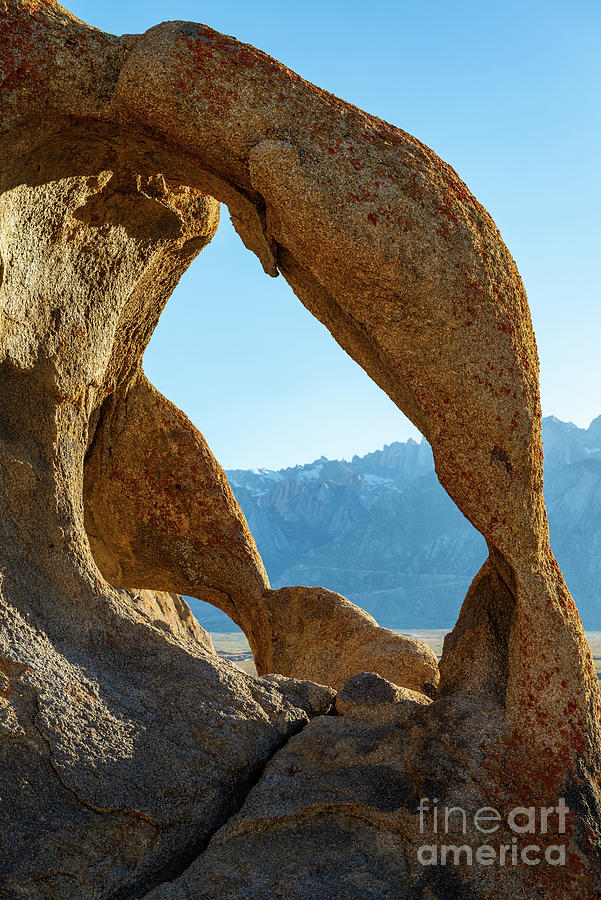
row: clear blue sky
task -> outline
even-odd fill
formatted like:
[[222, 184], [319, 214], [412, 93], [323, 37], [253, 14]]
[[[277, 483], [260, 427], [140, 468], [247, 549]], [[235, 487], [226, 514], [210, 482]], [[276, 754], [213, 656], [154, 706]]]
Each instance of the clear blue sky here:
[[[362, 2], [227, 2], [129, 2], [76, 0], [68, 7], [86, 22], [114, 33], [139, 32], [166, 19], [198, 20], [265, 50], [311, 81], [416, 135], [450, 163], [491, 213], [517, 263], [528, 291], [540, 354], [543, 412], [586, 426], [601, 410], [601, 304], [600, 299], [601, 121], [599, 116], [601, 9], [599, 2], [551, 2]], [[224, 207], [219, 234], [192, 266], [169, 303], [145, 357], [145, 370], [155, 385], [186, 412], [204, 434], [223, 467], [278, 467], [325, 456], [345, 458], [418, 433], [400, 412], [302, 307], [282, 278], [269, 279], [235, 236]]]

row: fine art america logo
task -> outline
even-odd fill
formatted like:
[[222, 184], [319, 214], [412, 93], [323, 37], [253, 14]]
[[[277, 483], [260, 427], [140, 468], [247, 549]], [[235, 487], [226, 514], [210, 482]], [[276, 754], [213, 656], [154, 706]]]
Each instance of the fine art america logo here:
[[[478, 846], [458, 843], [425, 843], [418, 848], [417, 857], [422, 866], [452, 865], [515, 866], [521, 864], [532, 866], [543, 864], [562, 867], [566, 862], [565, 844], [548, 844], [549, 837], [537, 841], [537, 836], [566, 834], [566, 816], [569, 811], [564, 798], [560, 798], [556, 807], [515, 807], [505, 816], [493, 807], [482, 807], [473, 814], [468, 814], [461, 806], [439, 807], [437, 798], [421, 798], [418, 809], [420, 816], [420, 834], [440, 841], [440, 836], [467, 834], [469, 829], [472, 834], [494, 835]], [[504, 842], [499, 841], [500, 835], [504, 835]]]

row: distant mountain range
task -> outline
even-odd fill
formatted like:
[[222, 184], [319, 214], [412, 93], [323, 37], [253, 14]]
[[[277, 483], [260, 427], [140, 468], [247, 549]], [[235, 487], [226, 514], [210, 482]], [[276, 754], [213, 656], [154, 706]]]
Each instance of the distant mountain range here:
[[[372, 614], [380, 624], [394, 628], [428, 628], [452, 626], [471, 581], [486, 557], [485, 542], [459, 511], [436, 479], [430, 445], [408, 440], [348, 461], [322, 458], [309, 464], [281, 470], [234, 470], [226, 473], [250, 526], [274, 587], [297, 584], [322, 585], [343, 594]], [[586, 430], [549, 416], [542, 421], [545, 456], [545, 493], [548, 509], [552, 546], [587, 629], [601, 629], [601, 415]], [[203, 625], [213, 631], [229, 630], [231, 622], [219, 611], [193, 600], [194, 609]]]

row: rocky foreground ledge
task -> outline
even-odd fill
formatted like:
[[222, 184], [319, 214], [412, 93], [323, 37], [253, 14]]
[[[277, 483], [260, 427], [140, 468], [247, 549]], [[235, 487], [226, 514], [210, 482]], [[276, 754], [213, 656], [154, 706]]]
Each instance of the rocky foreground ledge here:
[[[170, 21], [141, 35], [114, 37], [87, 26], [51, 0], [1, 0], [0, 19], [0, 897], [34, 900], [127, 900], [131, 898], [476, 898], [594, 898], [601, 890], [599, 687], [578, 614], [550, 549], [543, 495], [537, 353], [523, 284], [492, 220], [452, 169], [418, 140], [314, 87], [271, 58], [203, 25]], [[304, 304], [419, 428], [431, 445], [440, 482], [488, 543], [489, 558], [475, 577], [439, 664], [425, 645], [389, 632], [344, 598], [325, 589], [293, 587], [272, 591], [251, 534], [219, 465], [195, 427], [146, 380], [141, 357], [176, 281], [218, 228], [218, 200], [226, 204], [241, 239], [273, 277], [281, 272]], [[180, 593], [218, 605], [245, 631], [260, 676], [247, 676], [216, 656], [209, 638], [192, 619]]]

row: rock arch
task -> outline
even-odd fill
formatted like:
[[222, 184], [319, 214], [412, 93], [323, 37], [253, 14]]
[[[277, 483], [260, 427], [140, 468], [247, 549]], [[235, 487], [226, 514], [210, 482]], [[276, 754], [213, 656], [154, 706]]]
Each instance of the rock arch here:
[[[256, 253], [268, 275], [283, 274], [300, 299], [429, 439], [441, 484], [488, 542], [490, 557], [476, 576], [443, 654], [441, 695], [426, 731], [435, 742], [452, 726], [459, 730], [474, 783], [482, 776], [515, 801], [527, 795], [545, 802], [569, 787], [580, 803], [573, 853], [588, 861], [599, 848], [598, 830], [588, 850], [581, 839], [587, 817], [598, 826], [599, 688], [580, 620], [549, 546], [543, 495], [537, 352], [522, 281], [493, 221], [452, 169], [415, 138], [312, 86], [261, 52], [201, 25], [171, 21], [141, 35], [118, 38], [90, 29], [51, 0], [7, 1], [0, 25], [3, 79], [0, 160], [3, 190], [0, 212], [2, 383], [5, 485], [19, 484], [6, 504], [4, 564], [8, 595], [29, 605], [14, 559], [25, 560], [40, 583], [54, 583], [59, 597], [112, 596], [90, 557], [83, 510], [85, 453], [87, 528], [99, 562], [115, 581], [149, 577], [135, 586], [211, 594], [249, 633], [261, 671], [274, 667], [274, 635], [285, 620], [285, 602], [303, 611], [303, 594], [270, 593], [253, 541], [209, 450], [183, 416], [146, 383], [138, 362], [163, 305], [179, 276], [216, 227], [215, 198], [226, 203], [243, 243]], [[143, 476], [139, 489], [117, 464], [122, 445]], [[31, 499], [52, 510], [43, 541], [36, 532]], [[414, 688], [429, 682], [432, 663], [418, 647], [419, 678], [405, 680]], [[332, 615], [354, 615], [330, 598]], [[71, 610], [83, 641], [85, 615]], [[117, 536], [106, 525], [124, 514]], [[509, 767], [516, 778], [508, 789], [502, 775]], [[30, 613], [51, 618], [49, 603]], [[194, 521], [207, 523], [203, 534], [191, 533]], [[20, 427], [19, 408], [28, 409], [27, 426]], [[176, 446], [177, 466], [164, 465]], [[134, 509], [139, 526], [129, 534]]]

